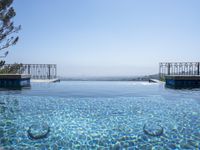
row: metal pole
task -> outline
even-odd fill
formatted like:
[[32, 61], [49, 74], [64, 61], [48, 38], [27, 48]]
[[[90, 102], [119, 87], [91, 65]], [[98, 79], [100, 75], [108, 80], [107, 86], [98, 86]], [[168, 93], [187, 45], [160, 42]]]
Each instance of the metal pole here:
[[30, 76], [30, 65], [28, 65], [28, 73]]
[[55, 78], [57, 78], [57, 65], [55, 65]]
[[168, 75], [170, 75], [170, 63], [168, 63]]
[[200, 63], [198, 61], [197, 70], [197, 75], [199, 75], [200, 73], [200, 69], [199, 71], [200, 67]]
[[159, 78], [161, 81], [161, 63], [159, 63]]
[[48, 69], [49, 73], [48, 75], [48, 79], [50, 79], [51, 71], [50, 65], [48, 65]]

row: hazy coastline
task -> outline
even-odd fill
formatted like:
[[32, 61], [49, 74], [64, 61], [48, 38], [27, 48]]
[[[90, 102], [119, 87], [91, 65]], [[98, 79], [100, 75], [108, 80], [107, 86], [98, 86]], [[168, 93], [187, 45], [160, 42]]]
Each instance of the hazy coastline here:
[[158, 79], [158, 74], [153, 74], [155, 75], [151, 75], [137, 76], [102, 76], [104, 77], [100, 76], [86, 77], [59, 77], [61, 81], [149, 81], [149, 79]]

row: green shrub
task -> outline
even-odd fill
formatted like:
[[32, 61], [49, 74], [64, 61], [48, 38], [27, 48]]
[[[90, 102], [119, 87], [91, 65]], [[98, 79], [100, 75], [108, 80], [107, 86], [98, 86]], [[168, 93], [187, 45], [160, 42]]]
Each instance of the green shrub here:
[[22, 74], [24, 72], [25, 68], [24, 69], [23, 64], [18, 64], [17, 63], [10, 65], [6, 65], [0, 66], [0, 74]]

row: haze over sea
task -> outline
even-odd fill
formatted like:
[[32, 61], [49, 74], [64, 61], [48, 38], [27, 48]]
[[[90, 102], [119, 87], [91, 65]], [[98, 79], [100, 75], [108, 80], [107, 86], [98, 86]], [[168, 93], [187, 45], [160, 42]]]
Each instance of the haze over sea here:
[[61, 0], [57, 1], [25, 0], [16, 0], [14, 6], [17, 13], [15, 20], [15, 25], [22, 24], [22, 31], [19, 32], [20, 40], [18, 44], [10, 49], [10, 53], [7, 58], [7, 63], [11, 63], [15, 62], [22, 63], [53, 63], [58, 64], [58, 74], [62, 76], [72, 77], [95, 76], [128, 76], [150, 74], [158, 73], [158, 63], [161, 61], [199, 61], [200, 49], [199, 40], [200, 42], [200, 21], [199, 17], [200, 11], [199, 7], [200, 5], [200, 0], [169, 0], [165, 1], [155, 0], [142, 0], [138, 1], [134, 0], [75, 0], [71, 1]]

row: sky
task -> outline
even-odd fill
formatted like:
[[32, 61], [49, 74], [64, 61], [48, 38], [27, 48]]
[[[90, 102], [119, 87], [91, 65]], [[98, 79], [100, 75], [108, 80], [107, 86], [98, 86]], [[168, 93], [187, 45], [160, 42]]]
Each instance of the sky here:
[[165, 61], [200, 61], [200, 0], [15, 0], [14, 7], [17, 14], [14, 19], [15, 25], [22, 25], [22, 29], [18, 34], [20, 39], [16, 46], [9, 48], [9, 54], [6, 59], [7, 63], [43, 63], [41, 64], [54, 63], [58, 65], [58, 74], [61, 76], [73, 77], [74, 76], [130, 76], [151, 74], [158, 73], [158, 63]]

